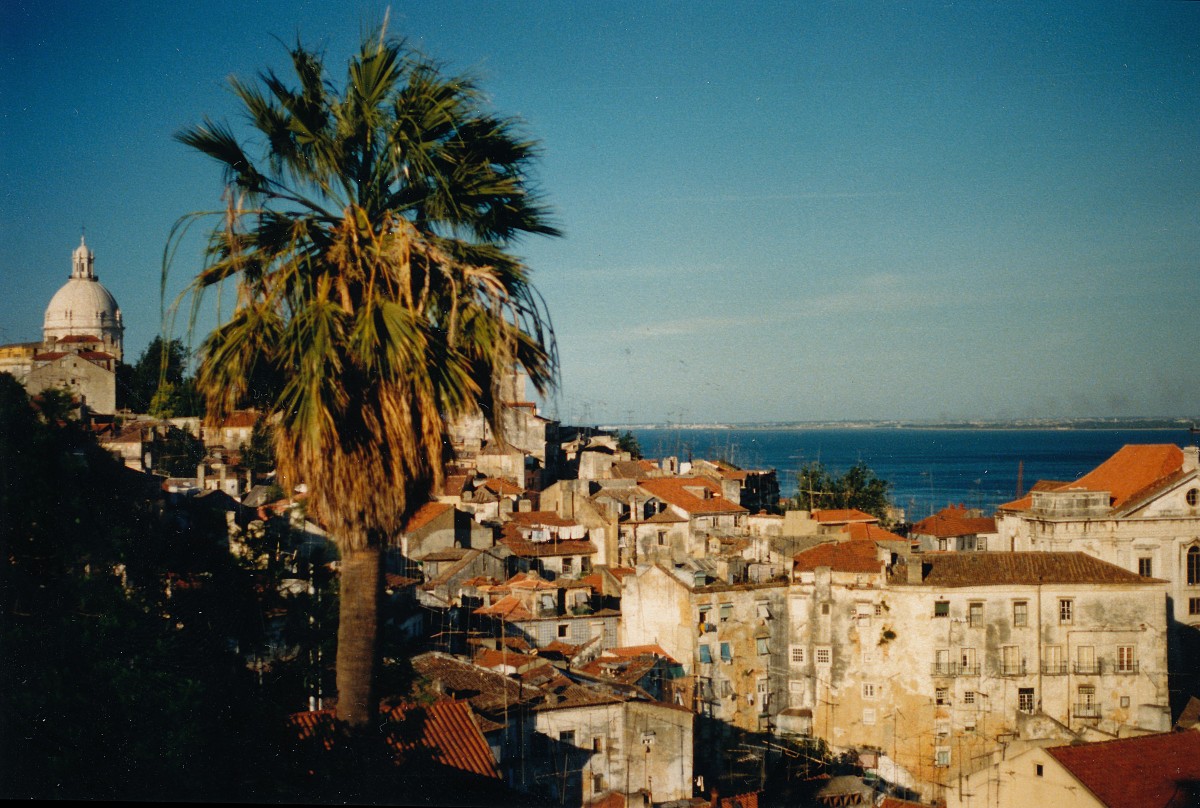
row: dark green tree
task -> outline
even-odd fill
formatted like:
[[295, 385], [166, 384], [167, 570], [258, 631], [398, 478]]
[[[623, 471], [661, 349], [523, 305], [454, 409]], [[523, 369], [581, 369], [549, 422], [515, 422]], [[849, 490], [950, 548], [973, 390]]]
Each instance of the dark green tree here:
[[797, 474], [797, 494], [793, 501], [796, 508], [804, 510], [835, 509], [857, 509], [884, 520], [888, 518], [890, 483], [877, 477], [872, 469], [861, 461], [852, 466], [843, 474], [839, 476], [830, 472], [819, 460], [804, 464]]
[[635, 435], [628, 430], [618, 436], [618, 447], [621, 451], [629, 453], [632, 459], [637, 460], [642, 458], [643, 456], [639, 443]]
[[219, 418], [246, 402], [262, 377], [270, 381], [260, 403], [275, 427], [275, 458], [285, 484], [307, 483], [309, 508], [338, 541], [341, 556], [337, 680], [339, 718], [359, 728], [376, 719], [383, 544], [427, 498], [442, 471], [445, 422], [484, 411], [502, 433], [501, 383], [515, 365], [523, 368], [540, 393], [553, 383], [556, 361], [549, 319], [523, 265], [509, 250], [522, 234], [555, 234], [528, 178], [535, 145], [519, 135], [515, 121], [488, 113], [472, 80], [443, 75], [439, 67], [383, 33], [366, 38], [341, 83], [329, 79], [320, 56], [298, 44], [292, 50], [293, 82], [267, 71], [259, 83], [231, 82], [255, 130], [255, 139], [240, 140], [229, 127], [208, 120], [179, 134], [179, 141], [218, 161], [226, 175], [228, 208], [211, 234], [208, 264], [192, 283], [196, 295], [227, 280], [237, 282], [237, 302], [230, 315], [203, 343], [197, 380], [211, 418]]

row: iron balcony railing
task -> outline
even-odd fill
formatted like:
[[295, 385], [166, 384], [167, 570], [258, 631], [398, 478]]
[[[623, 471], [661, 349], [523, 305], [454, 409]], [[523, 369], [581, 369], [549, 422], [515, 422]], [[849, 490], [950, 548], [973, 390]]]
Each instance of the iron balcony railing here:
[[1065, 662], [1051, 663], [1042, 662], [1041, 671], [1044, 675], [1066, 675], [1069, 671], [1068, 663]]
[[1102, 671], [1101, 661], [1098, 659], [1090, 662], [1076, 662], [1074, 665], [1074, 673], [1078, 675], [1099, 675]]
[[1137, 674], [1139, 671], [1139, 663], [1136, 661], [1126, 661], [1118, 660], [1114, 669], [1116, 674]]
[[1025, 660], [1018, 663], [1001, 663], [1000, 668], [1000, 676], [1016, 676], [1025, 675], [1027, 672]]
[[934, 676], [946, 677], [965, 676], [978, 676], [980, 673], [980, 666], [978, 663], [972, 664], [944, 661], [936, 661], [931, 664], [931, 674]]
[[1074, 705], [1073, 714], [1075, 718], [1100, 718], [1101, 714], [1100, 705], [1097, 703], [1078, 703]]

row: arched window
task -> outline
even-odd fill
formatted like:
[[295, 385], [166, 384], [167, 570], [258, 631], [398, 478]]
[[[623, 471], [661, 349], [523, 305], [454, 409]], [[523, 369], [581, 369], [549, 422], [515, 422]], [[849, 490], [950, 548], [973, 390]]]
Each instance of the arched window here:
[[1186, 566], [1187, 572], [1187, 581], [1188, 585], [1200, 585], [1200, 547], [1193, 546], [1188, 549], [1187, 554]]

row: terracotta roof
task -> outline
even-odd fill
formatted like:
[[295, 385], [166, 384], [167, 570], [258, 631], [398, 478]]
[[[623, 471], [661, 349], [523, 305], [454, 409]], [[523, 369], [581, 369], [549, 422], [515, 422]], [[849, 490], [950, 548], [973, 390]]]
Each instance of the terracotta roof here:
[[466, 474], [450, 474], [445, 476], [442, 488], [443, 495], [448, 496], [460, 496], [465, 488], [470, 476]]
[[540, 526], [551, 527], [573, 527], [579, 525], [576, 521], [564, 518], [553, 511], [530, 511], [526, 512], [514, 512], [509, 515], [508, 523], [528, 527]]
[[[976, 552], [964, 553], [948, 552], [944, 553], [927, 553], [910, 558], [912, 563], [923, 563], [924, 572], [922, 584], [928, 586], [947, 587], [1022, 584], [1139, 584], [1164, 583], [1158, 579], [1144, 577], [1081, 552]], [[889, 581], [894, 585], [905, 585], [907, 572], [903, 564], [897, 564]]]
[[508, 595], [503, 597], [494, 604], [476, 609], [473, 613], [482, 616], [490, 616], [513, 621], [531, 619], [534, 615], [525, 605], [521, 599], [513, 595]]
[[594, 555], [597, 551], [595, 545], [589, 540], [570, 540], [535, 542], [523, 539], [515, 529], [510, 531], [511, 525], [505, 525], [504, 538], [500, 541], [516, 555], [525, 558], [535, 558], [574, 555]]
[[[387, 722], [388, 744], [393, 751], [397, 763], [401, 763], [415, 752], [426, 754], [435, 762], [444, 766], [489, 778], [500, 778], [492, 753], [466, 701], [442, 700], [426, 706], [404, 704], [383, 711]], [[319, 738], [325, 749], [333, 749], [341, 736], [331, 709], [293, 714], [289, 719], [301, 739]]]
[[72, 354], [65, 352], [42, 352], [34, 355], [33, 360], [36, 361], [50, 362]]
[[[678, 477], [663, 477], [638, 480], [639, 487], [690, 514], [697, 515], [729, 513], [748, 513], [747, 509], [721, 496], [720, 488], [712, 481], [703, 477], [684, 478]], [[701, 488], [708, 492], [708, 496], [698, 496], [688, 489]]]
[[843, 542], [830, 542], [807, 549], [794, 556], [795, 572], [812, 571], [819, 567], [830, 567], [833, 571], [859, 573], [881, 573], [883, 566], [876, 544], [872, 541], [852, 540]]
[[1200, 795], [1200, 733], [1189, 731], [1144, 736], [1073, 746], [1052, 747], [1045, 750], [1087, 788], [1101, 803], [1110, 808], [1140, 808], [1146, 806], [1177, 808], [1196, 805]]
[[678, 523], [687, 522], [686, 518], [678, 516], [673, 512], [668, 509], [655, 514], [642, 522], [645, 524], [661, 524]]
[[102, 342], [101, 337], [84, 335], [72, 334], [63, 337], [57, 340], [57, 343], [64, 343], [68, 344], [79, 343], [83, 343]]
[[619, 657], [634, 657], [647, 654], [658, 656], [673, 662], [675, 661], [669, 655], [662, 647], [656, 644], [648, 644], [650, 645], [627, 646], [609, 649], [604, 653]]
[[77, 355], [89, 361], [102, 361], [111, 360], [116, 358], [113, 354], [102, 351], [80, 351]]
[[419, 530], [446, 513], [454, 510], [454, 506], [448, 503], [434, 502], [429, 502], [424, 504], [411, 515], [403, 528], [403, 532], [410, 533]]
[[457, 698], [466, 699], [477, 710], [485, 714], [500, 715], [506, 710], [519, 704], [528, 704], [541, 700], [542, 694], [527, 686], [523, 687], [515, 680], [497, 672], [482, 668], [437, 652], [429, 652], [412, 658], [413, 669], [424, 678], [438, 683], [443, 690]]
[[253, 411], [238, 411], [231, 414], [224, 419], [218, 427], [223, 429], [230, 428], [246, 428], [254, 426], [259, 415]]
[[814, 520], [823, 525], [856, 522], [879, 522], [878, 518], [856, 509], [824, 509], [811, 511]]
[[996, 523], [994, 518], [972, 518], [956, 515], [947, 515], [943, 512], [924, 519], [913, 525], [910, 533], [938, 537], [953, 537], [979, 534], [984, 533], [993, 533], [997, 531]]
[[487, 488], [499, 496], [512, 495], [520, 495], [526, 490], [506, 479], [496, 477], [492, 477], [483, 481], [477, 488]]
[[[1105, 491], [1110, 492], [1110, 506], [1116, 510], [1182, 469], [1183, 451], [1175, 444], [1130, 444], [1123, 447], [1100, 465], [1074, 482], [1062, 484], [1046, 490], [1066, 491], [1070, 490]], [[1000, 510], [1028, 510], [1032, 505], [1032, 494], [999, 506]]]
[[877, 524], [857, 522], [846, 524], [844, 530], [852, 540], [887, 541], [897, 541], [909, 544], [910, 540], [884, 529]]
[[[400, 732], [389, 737], [390, 745], [403, 755], [419, 749], [432, 752], [433, 760], [445, 766], [489, 778], [500, 778], [490, 749], [473, 717], [470, 706], [466, 702], [445, 700], [427, 706], [401, 705], [394, 708], [387, 715], [388, 720], [399, 725]], [[404, 731], [415, 724], [415, 732]]]

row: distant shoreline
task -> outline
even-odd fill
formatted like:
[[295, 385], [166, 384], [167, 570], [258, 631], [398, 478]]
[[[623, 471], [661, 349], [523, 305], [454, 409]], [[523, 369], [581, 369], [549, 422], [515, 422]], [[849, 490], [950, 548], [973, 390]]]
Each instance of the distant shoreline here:
[[1036, 430], [1061, 431], [1102, 430], [1133, 430], [1185, 432], [1200, 422], [1200, 418], [1130, 418], [1126, 419], [1073, 419], [1051, 420], [921, 422], [901, 421], [784, 422], [722, 423], [656, 423], [604, 425], [598, 428], [609, 430], [693, 430], [792, 431], [838, 429], [944, 430], [983, 431]]

